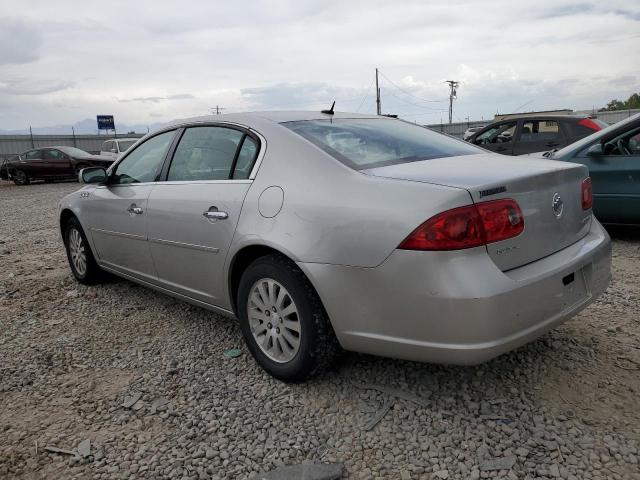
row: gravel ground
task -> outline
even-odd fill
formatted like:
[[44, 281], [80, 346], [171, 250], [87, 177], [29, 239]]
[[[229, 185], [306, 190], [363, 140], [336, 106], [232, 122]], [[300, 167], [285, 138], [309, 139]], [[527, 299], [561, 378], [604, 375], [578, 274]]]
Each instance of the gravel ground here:
[[[478, 367], [445, 367], [349, 354], [336, 370], [305, 384], [285, 385], [261, 372], [247, 352], [237, 323], [120, 279], [89, 289], [72, 280], [57, 232], [56, 205], [59, 198], [79, 187], [75, 183], [37, 184], [22, 188], [0, 181], [1, 222], [0, 237], [0, 478], [246, 478], [281, 466], [309, 461], [344, 463], [344, 478], [443, 479], [497, 478], [639, 479], [640, 407], [640, 230], [614, 230], [613, 282], [605, 295], [573, 320], [531, 344]], [[78, 456], [46, 451], [45, 446], [78, 451]], [[243, 351], [238, 358], [226, 358], [224, 351], [235, 347]]]

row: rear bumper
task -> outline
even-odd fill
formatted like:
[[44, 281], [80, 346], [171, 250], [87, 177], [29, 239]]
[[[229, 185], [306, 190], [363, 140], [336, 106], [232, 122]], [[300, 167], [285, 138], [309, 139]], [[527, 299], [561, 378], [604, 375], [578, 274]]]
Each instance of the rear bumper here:
[[596, 299], [606, 288], [610, 280], [611, 250], [609, 235], [595, 219], [588, 234], [578, 242], [550, 256], [527, 265], [505, 272], [500, 271], [489, 257], [484, 247], [454, 252], [421, 252], [397, 250], [382, 264], [374, 269], [320, 264], [299, 264], [314, 284], [326, 308], [339, 341], [345, 349], [364, 353], [419, 361], [454, 364], [477, 364], [527, 343], [572, 317]]

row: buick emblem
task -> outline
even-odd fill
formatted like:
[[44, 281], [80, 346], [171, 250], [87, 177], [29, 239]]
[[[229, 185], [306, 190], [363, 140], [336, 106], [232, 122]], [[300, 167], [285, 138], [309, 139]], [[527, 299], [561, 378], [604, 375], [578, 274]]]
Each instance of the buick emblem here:
[[555, 193], [553, 197], [552, 204], [552, 208], [554, 215], [558, 218], [560, 218], [563, 212], [563, 208], [564, 204], [562, 199], [558, 193]]

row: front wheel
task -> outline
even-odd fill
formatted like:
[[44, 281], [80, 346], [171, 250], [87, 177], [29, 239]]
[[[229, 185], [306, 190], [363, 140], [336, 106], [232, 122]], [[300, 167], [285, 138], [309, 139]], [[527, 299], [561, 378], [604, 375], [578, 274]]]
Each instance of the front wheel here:
[[102, 271], [96, 262], [84, 233], [77, 219], [71, 218], [66, 225], [64, 233], [65, 246], [70, 267], [75, 278], [81, 283], [87, 285], [92, 285], [98, 283], [102, 278]]
[[327, 315], [316, 292], [306, 277], [293, 262], [279, 255], [269, 255], [258, 259], [249, 266], [242, 276], [238, 291], [238, 314], [243, 335], [250, 351], [261, 367], [274, 377], [286, 381], [301, 381], [317, 374], [328, 368], [341, 350], [331, 326]]
[[13, 175], [13, 180], [16, 185], [27, 185], [31, 182], [27, 174], [24, 170], [16, 170]]

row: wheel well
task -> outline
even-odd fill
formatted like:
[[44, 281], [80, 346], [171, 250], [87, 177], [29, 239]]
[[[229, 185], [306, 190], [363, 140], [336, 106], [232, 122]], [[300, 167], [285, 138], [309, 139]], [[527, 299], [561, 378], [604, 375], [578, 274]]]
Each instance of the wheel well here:
[[61, 212], [60, 217], [60, 227], [61, 233], [64, 238], [64, 230], [68, 221], [72, 218], [76, 218], [75, 214], [70, 210], [69, 209], [65, 209]]
[[230, 265], [229, 284], [229, 290], [231, 303], [234, 313], [237, 313], [237, 294], [240, 281], [243, 273], [250, 264], [257, 259], [264, 256], [274, 254], [280, 255], [286, 258], [290, 258], [274, 248], [262, 245], [252, 245], [244, 248], [237, 252]]

